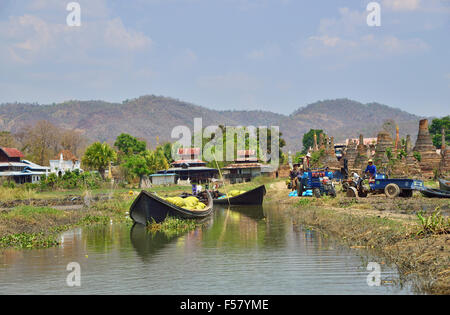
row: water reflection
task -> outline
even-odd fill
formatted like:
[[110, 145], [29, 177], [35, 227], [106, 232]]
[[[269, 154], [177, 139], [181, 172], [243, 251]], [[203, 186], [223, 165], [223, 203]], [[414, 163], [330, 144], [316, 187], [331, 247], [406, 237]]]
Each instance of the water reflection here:
[[148, 261], [159, 250], [163, 248], [168, 244], [172, 242], [176, 241], [177, 237], [172, 237], [170, 238], [165, 234], [161, 232], [151, 233], [145, 226], [138, 224], [134, 224], [130, 231], [130, 237], [131, 243], [136, 252], [144, 261]]
[[[41, 250], [25, 251], [10, 250], [0, 253], [0, 293], [60, 293], [107, 294], [111, 293], [162, 294], [337, 294], [358, 294], [409, 293], [408, 288], [388, 287], [369, 287], [366, 282], [368, 273], [355, 251], [335, 248], [334, 241], [295, 223], [279, 206], [218, 208], [204, 226], [179, 237], [168, 237], [163, 233], [150, 233], [141, 225], [110, 225], [75, 229], [62, 235], [62, 243], [60, 247]], [[66, 287], [65, 280], [67, 275], [66, 266], [71, 261], [79, 262], [82, 270], [82, 287], [77, 289]], [[382, 280], [395, 278], [395, 271], [383, 266]]]

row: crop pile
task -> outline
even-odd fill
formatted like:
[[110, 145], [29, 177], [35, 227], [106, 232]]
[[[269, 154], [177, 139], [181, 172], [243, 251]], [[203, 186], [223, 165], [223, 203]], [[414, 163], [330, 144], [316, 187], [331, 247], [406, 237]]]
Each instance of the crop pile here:
[[176, 197], [171, 197], [165, 198], [166, 201], [184, 209], [192, 211], [201, 211], [205, 209], [206, 207], [207, 206], [203, 203], [199, 201], [199, 199], [193, 196], [191, 196], [186, 198]]
[[228, 197], [235, 197], [242, 194], [246, 192], [247, 191], [239, 190], [233, 190], [228, 193]]

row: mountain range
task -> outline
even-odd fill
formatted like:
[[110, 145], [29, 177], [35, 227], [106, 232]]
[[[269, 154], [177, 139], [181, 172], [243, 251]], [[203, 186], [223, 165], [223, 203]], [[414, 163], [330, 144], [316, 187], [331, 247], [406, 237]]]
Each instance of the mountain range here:
[[311, 129], [323, 129], [329, 136], [334, 136], [337, 143], [348, 138], [357, 138], [361, 132], [366, 137], [375, 137], [387, 120], [395, 121], [399, 125], [401, 137], [409, 133], [414, 140], [417, 133], [420, 117], [395, 108], [377, 103], [364, 104], [353, 100], [341, 99], [319, 101], [300, 108], [288, 116], [267, 111], [247, 111], [243, 110], [225, 111], [212, 109], [171, 98], [152, 95], [148, 95], [118, 103], [112, 103], [101, 101], [70, 101], [58, 104], [46, 105], [18, 103], [7, 103], [0, 105], [0, 131], [18, 132], [25, 126], [31, 125], [40, 120], [47, 120], [56, 125], [68, 129], [81, 130], [90, 141], [105, 141], [112, 143], [119, 134], [124, 132], [146, 140], [150, 147], [155, 147], [158, 136], [160, 143], [177, 140], [171, 138], [172, 129], [176, 126], [183, 125], [188, 126], [193, 132], [193, 119], [200, 116], [203, 120], [203, 127], [213, 125], [242, 126], [279, 126], [287, 145], [286, 149], [296, 152], [302, 148], [302, 135]]

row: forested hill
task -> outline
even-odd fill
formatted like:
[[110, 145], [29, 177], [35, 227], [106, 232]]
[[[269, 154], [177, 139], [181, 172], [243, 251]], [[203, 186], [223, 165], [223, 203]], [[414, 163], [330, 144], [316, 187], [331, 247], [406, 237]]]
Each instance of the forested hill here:
[[157, 135], [160, 142], [171, 141], [171, 131], [176, 126], [183, 125], [193, 128], [193, 118], [199, 117], [203, 118], [203, 127], [210, 125], [229, 125], [234, 126], [243, 125], [266, 126], [275, 125], [280, 127], [289, 149], [296, 150], [301, 148], [302, 135], [311, 128], [325, 130], [327, 134], [334, 135], [337, 142], [349, 137], [357, 137], [361, 132], [367, 137], [376, 136], [382, 125], [387, 120], [393, 120], [399, 124], [401, 135], [411, 134], [413, 140], [417, 133], [419, 117], [391, 107], [375, 103], [365, 104], [346, 99], [329, 100], [317, 102], [300, 108], [292, 114], [288, 116], [265, 111], [217, 111], [171, 98], [151, 95], [141, 97], [121, 103], [111, 103], [100, 101], [71, 101], [59, 104], [45, 105], [11, 103], [0, 105], [0, 131], [19, 132], [23, 127], [31, 125], [40, 120], [47, 120], [56, 125], [68, 129], [74, 129], [83, 131], [84, 135], [91, 140], [107, 141], [112, 143], [117, 136], [123, 132], [146, 139], [150, 146], [155, 147]]

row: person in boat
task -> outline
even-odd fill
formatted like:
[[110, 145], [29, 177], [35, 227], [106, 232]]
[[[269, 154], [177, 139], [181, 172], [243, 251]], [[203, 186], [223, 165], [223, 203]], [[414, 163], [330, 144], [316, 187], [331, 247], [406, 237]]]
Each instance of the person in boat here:
[[374, 179], [376, 175], [377, 171], [376, 166], [373, 164], [373, 160], [371, 159], [369, 159], [368, 164], [366, 168], [364, 173], [369, 176], [370, 179]]

